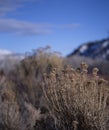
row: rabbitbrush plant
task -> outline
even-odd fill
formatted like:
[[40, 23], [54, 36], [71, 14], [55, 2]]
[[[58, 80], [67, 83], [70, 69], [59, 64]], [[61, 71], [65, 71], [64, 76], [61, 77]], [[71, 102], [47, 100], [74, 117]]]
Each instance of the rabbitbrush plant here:
[[107, 122], [109, 118], [109, 114], [107, 106], [107, 99], [109, 96], [109, 85], [107, 81], [101, 78], [97, 75], [98, 71], [98, 69], [97, 68], [93, 68], [92, 73], [90, 76], [88, 73], [88, 65], [84, 63], [81, 63], [81, 67], [80, 68], [74, 69], [70, 66], [66, 66], [63, 70], [58, 71], [55, 67], [49, 74], [44, 74], [44, 82], [43, 89], [48, 108], [50, 112], [55, 118], [58, 125], [62, 130], [106, 130], [106, 128]]

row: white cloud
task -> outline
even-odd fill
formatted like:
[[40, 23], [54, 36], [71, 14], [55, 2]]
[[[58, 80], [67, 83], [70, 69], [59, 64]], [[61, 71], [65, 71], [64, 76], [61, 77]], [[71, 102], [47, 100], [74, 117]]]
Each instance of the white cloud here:
[[9, 7], [1, 7], [0, 5], [0, 15], [5, 15], [8, 11], [8, 13], [15, 10], [14, 6], [13, 8]]
[[46, 34], [50, 33], [50, 29], [47, 28], [45, 24], [37, 24], [29, 22], [23, 21], [12, 19], [0, 19], [0, 32], [3, 33], [11, 33], [18, 34], [23, 35], [21, 34], [26, 35], [35, 35], [42, 34]]
[[0, 0], [0, 5], [7, 7], [8, 6], [18, 5], [24, 2], [32, 2], [36, 0]]
[[4, 49], [0, 49], [0, 55], [8, 55], [12, 54], [12, 52]]
[[[1, 18], [0, 21], [0, 33], [10, 33], [24, 35], [38, 35], [47, 34], [51, 33], [54, 28], [63, 29], [67, 29], [65, 28], [70, 29], [77, 28], [81, 25], [77, 24], [62, 24], [58, 25], [54, 24], [50, 24], [40, 23], [42, 24], [35, 23], [24, 21], [14, 19], [6, 18]], [[0, 0], [0, 15], [5, 15], [11, 12], [15, 12], [18, 8], [22, 8], [25, 4], [25, 3], [30, 2], [35, 2], [37, 1], [38, 2], [42, 0]]]
[[69, 24], [47, 24], [45, 25], [49, 28], [64, 28], [65, 30], [65, 28], [69, 29], [76, 28], [80, 27], [80, 24], [76, 23], [73, 23]]
[[18, 8], [22, 7], [22, 5], [26, 2], [32, 2], [37, 0], [0, 0], [0, 15], [4, 15], [10, 12], [14, 11]]
[[43, 23], [37, 24], [39, 23], [33, 23], [25, 21], [22, 21], [14, 19], [0, 19], [0, 33], [10, 33], [24, 35], [38, 35], [47, 34], [51, 33], [54, 28], [60, 28], [58, 29], [65, 28], [71, 29], [79, 27], [79, 24], [59, 24], [61, 25], [53, 24], [47, 24]]

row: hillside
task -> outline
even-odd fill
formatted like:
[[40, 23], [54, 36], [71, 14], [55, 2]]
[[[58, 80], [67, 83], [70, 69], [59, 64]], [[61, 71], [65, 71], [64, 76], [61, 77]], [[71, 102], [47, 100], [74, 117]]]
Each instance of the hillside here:
[[108, 39], [104, 39], [90, 42], [86, 43], [85, 43], [81, 45], [75, 50], [70, 54], [67, 56], [70, 57], [75, 55], [87, 57], [94, 59], [96, 59], [109, 60], [109, 39], [107, 38]]

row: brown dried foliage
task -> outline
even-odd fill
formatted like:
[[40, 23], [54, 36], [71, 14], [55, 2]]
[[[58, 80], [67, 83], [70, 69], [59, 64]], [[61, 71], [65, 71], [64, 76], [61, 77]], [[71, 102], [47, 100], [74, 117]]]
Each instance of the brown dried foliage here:
[[60, 128], [64, 130], [106, 130], [107, 128], [107, 122], [109, 118], [109, 112], [107, 102], [107, 100], [109, 96], [109, 85], [107, 81], [101, 78], [97, 75], [98, 71], [98, 69], [97, 68], [93, 68], [92, 72], [92, 76], [87, 74], [88, 70], [88, 65], [85, 63], [81, 63], [81, 67], [76, 69], [74, 69], [70, 66], [66, 66], [63, 70], [57, 71], [57, 69], [56, 68], [51, 71], [50, 74], [44, 74], [44, 82], [43, 89], [45, 96], [46, 101], [51, 114], [55, 116], [56, 121]]

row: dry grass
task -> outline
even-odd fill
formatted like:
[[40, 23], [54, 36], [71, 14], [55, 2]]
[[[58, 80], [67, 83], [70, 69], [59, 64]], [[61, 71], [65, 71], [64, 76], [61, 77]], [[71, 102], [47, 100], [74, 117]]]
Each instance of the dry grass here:
[[50, 74], [44, 74], [44, 83], [43, 88], [45, 95], [46, 101], [51, 114], [55, 116], [57, 123], [60, 127], [61, 129], [66, 130], [106, 130], [106, 127], [109, 116], [109, 113], [107, 107], [107, 99], [109, 96], [109, 85], [107, 81], [101, 78], [97, 75], [98, 69], [94, 68], [92, 72], [92, 76], [87, 75], [88, 69], [87, 71], [88, 67], [86, 63], [82, 63], [80, 68], [76, 69], [76, 70], [69, 66], [65, 67], [62, 71], [57, 71], [55, 67]]

